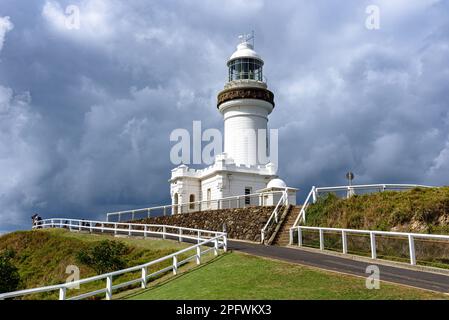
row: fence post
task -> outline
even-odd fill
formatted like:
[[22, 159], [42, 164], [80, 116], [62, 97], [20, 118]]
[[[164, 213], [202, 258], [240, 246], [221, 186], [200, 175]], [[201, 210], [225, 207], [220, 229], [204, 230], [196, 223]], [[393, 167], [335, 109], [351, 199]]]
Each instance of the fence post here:
[[411, 235], [408, 235], [409, 245], [410, 257], [410, 261], [411, 265], [416, 265], [416, 254], [415, 250], [414, 239], [413, 235], [409, 234]]
[[55, 220], [51, 219], [51, 228], [54, 228], [54, 221]]
[[377, 255], [376, 254], [376, 243], [375, 234], [372, 232], [370, 232], [370, 236], [371, 250], [371, 257], [372, 259], [376, 259]]
[[132, 217], [131, 215], [132, 218], [131, 219], [132, 221], [135, 220], [135, 211], [132, 211]]
[[59, 300], [65, 300], [66, 296], [66, 287], [63, 287], [59, 289]]
[[112, 276], [108, 276], [106, 279], [106, 300], [111, 300], [112, 298]]
[[323, 229], [319, 229], [319, 234], [320, 246], [320, 250], [324, 250], [324, 236]]
[[90, 227], [89, 229], [90, 233], [93, 233], [92, 224], [92, 222], [89, 223]]
[[143, 267], [142, 269], [141, 284], [141, 288], [144, 289], [146, 288], [147, 280], [147, 267]]
[[128, 231], [129, 235], [130, 236], [133, 234], [131, 233], [132, 227], [130, 223], [129, 225], [129, 233]]
[[104, 233], [104, 223], [102, 223], [101, 226], [102, 229], [101, 232]]
[[196, 261], [196, 262], [198, 266], [201, 262], [201, 249], [199, 245], [197, 248]]
[[292, 245], [293, 243], [293, 229], [289, 229], [289, 245]]
[[227, 252], [227, 236], [225, 235], [223, 235], [223, 248], [224, 252]]
[[317, 195], [315, 186], [313, 186], [312, 189], [312, 197], [313, 203], [316, 203], [317, 199]]
[[200, 243], [201, 240], [200, 239], [201, 231], [198, 231], [197, 234], [197, 243]]
[[166, 239], [166, 227], [164, 224], [163, 229], [163, 239]]
[[217, 237], [214, 241], [214, 255], [217, 256], [218, 254], [218, 248], [219, 248], [218, 244], [218, 240]]
[[82, 221], [78, 221], [79, 227], [79, 231], [81, 231], [82, 227], [81, 229], [82, 223]]
[[177, 273], [177, 256], [173, 256], [173, 274], [176, 275]]
[[300, 246], [301, 247], [303, 243], [302, 240], [302, 230], [298, 225], [297, 229], [298, 233], [298, 246]]
[[[150, 218], [151, 214], [151, 209], [146, 210], [148, 211], [147, 216], [147, 218]], [[165, 213], [164, 211], [164, 215], [165, 217]], [[165, 211], [165, 206], [164, 209]]]
[[117, 235], [117, 223], [114, 223], [114, 235]]
[[121, 212], [119, 212], [118, 215], [118, 222], [122, 221], [121, 220]]
[[166, 216], [166, 211], [167, 207], [165, 205], [163, 208], [163, 216]]
[[182, 230], [183, 229], [179, 228], [179, 242], [182, 242]]
[[342, 246], [343, 254], [347, 254], [348, 251], [347, 246], [347, 236], [346, 231], [342, 230]]
[[147, 227], [145, 224], [144, 229], [144, 238], [147, 238]]

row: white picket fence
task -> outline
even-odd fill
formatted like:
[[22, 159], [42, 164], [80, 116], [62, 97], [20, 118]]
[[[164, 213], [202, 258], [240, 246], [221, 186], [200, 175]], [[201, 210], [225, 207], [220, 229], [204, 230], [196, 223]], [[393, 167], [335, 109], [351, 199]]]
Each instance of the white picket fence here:
[[415, 239], [432, 239], [447, 240], [449, 245], [449, 235], [426, 234], [398, 232], [383, 231], [369, 230], [347, 229], [335, 228], [319, 227], [298, 226], [290, 228], [290, 245], [294, 245], [294, 234], [296, 231], [297, 237], [297, 245], [301, 247], [303, 244], [303, 239], [302, 230], [314, 230], [319, 232], [319, 242], [320, 250], [325, 250], [324, 241], [324, 235], [325, 231], [335, 233], [341, 233], [342, 251], [343, 255], [348, 253], [348, 245], [347, 238], [348, 234], [365, 234], [370, 236], [370, 243], [371, 259], [377, 259], [376, 239], [376, 235], [389, 236], [396, 237], [408, 240], [410, 263], [412, 265], [416, 265]]
[[[59, 300], [79, 300], [98, 295], [105, 294], [106, 300], [112, 300], [113, 290], [141, 283], [141, 288], [146, 288], [148, 279], [158, 276], [171, 270], [175, 276], [178, 272], [179, 266], [183, 265], [192, 260], [196, 260], [197, 265], [201, 263], [201, 256], [211, 251], [217, 256], [221, 247], [225, 253], [227, 249], [227, 237], [226, 233], [213, 231], [164, 225], [123, 223], [73, 219], [56, 218], [54, 219], [46, 219], [36, 223], [32, 228], [67, 228], [72, 231], [74, 230], [117, 234], [149, 236], [156, 236], [165, 239], [169, 238], [181, 241], [192, 240], [198, 243], [189, 247], [147, 263], [129, 268], [62, 284], [55, 285], [0, 294], [0, 300], [45, 292], [59, 291]], [[105, 287], [101, 289], [85, 293], [69, 298], [66, 297], [67, 290], [83, 284], [94, 282], [100, 280], [105, 280]], [[139, 278], [113, 285], [113, 279], [114, 277], [128, 273], [139, 271], [141, 271], [141, 275]], [[171, 266], [166, 267], [149, 274], [147, 268], [167, 260], [172, 260]], [[190, 252], [194, 253], [181, 261], [178, 260], [181, 255]], [[177, 230], [174, 232], [169, 232], [166, 230]], [[211, 247], [204, 249], [201, 247]]]
[[320, 193], [327, 193], [332, 192], [336, 193], [340, 192], [344, 192], [346, 197], [349, 197], [356, 194], [360, 192], [364, 193], [371, 192], [395, 191], [408, 190], [419, 187], [422, 188], [434, 188], [431, 186], [412, 184], [369, 184], [365, 185], [352, 185], [346, 186], [324, 187], [317, 187], [313, 186], [310, 191], [306, 198], [298, 215], [292, 227], [297, 227], [300, 222], [305, 223], [306, 219], [306, 212], [310, 204], [316, 202]]

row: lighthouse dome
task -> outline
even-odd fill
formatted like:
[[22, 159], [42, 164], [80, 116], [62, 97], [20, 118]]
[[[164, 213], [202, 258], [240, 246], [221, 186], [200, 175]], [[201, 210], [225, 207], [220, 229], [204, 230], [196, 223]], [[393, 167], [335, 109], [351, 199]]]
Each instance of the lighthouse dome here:
[[276, 178], [278, 179], [273, 179], [267, 184], [267, 188], [286, 188], [287, 186], [285, 182], [281, 179]]
[[231, 56], [228, 61], [228, 65], [233, 60], [240, 58], [250, 58], [258, 60], [262, 62], [263, 65], [263, 61], [262, 59], [259, 55], [254, 49], [252, 44], [246, 41], [239, 44], [238, 43], [237, 49]]

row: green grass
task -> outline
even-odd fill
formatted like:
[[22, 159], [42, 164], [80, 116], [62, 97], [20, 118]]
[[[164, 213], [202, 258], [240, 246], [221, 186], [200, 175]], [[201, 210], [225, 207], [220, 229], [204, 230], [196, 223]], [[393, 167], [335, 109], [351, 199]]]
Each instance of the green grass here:
[[393, 227], [396, 231], [449, 234], [449, 186], [439, 188], [417, 188], [407, 191], [388, 191], [354, 196], [348, 199], [340, 198], [331, 193], [321, 196], [316, 203], [310, 206], [307, 211], [307, 225], [314, 226], [321, 226], [341, 228], [378, 230], [390, 231]]
[[448, 299], [446, 295], [431, 292], [392, 284], [382, 283], [379, 290], [370, 290], [365, 288], [365, 278], [362, 278], [334, 273], [280, 261], [267, 259], [238, 253], [230, 253], [222, 256], [210, 263], [186, 273], [139, 293], [128, 296], [128, 299], [144, 300], [161, 299], [179, 299], [183, 300], [196, 299]]
[[[139, 265], [172, 253], [190, 245], [169, 240], [125, 238], [116, 238], [112, 236], [70, 232], [64, 229], [48, 229], [44, 230], [22, 231], [11, 233], [0, 237], [0, 252], [6, 249], [12, 249], [17, 253], [12, 262], [18, 267], [22, 283], [19, 289], [31, 288], [64, 283], [68, 276], [65, 272], [68, 265], [75, 265], [79, 267], [81, 279], [96, 275], [95, 271], [88, 266], [79, 263], [76, 257], [79, 252], [88, 248], [105, 239], [120, 241], [125, 243], [130, 249], [127, 254], [123, 257], [126, 262], [126, 267]], [[68, 290], [68, 297], [85, 292], [104, 287], [104, 281], [82, 285], [80, 290]], [[57, 292], [24, 297], [35, 299], [53, 299], [57, 297]], [[133, 274], [126, 274], [115, 279], [114, 283], [121, 282], [139, 277], [138, 273]], [[149, 269], [149, 274], [153, 270], [160, 269], [169, 265], [172, 261], [165, 261]], [[180, 260], [187, 256], [182, 254]]]

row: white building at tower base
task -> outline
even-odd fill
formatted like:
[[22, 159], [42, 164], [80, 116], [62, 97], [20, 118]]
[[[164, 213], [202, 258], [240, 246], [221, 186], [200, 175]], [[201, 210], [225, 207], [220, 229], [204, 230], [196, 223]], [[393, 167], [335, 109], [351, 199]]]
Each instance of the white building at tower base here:
[[[281, 195], [281, 191], [287, 191], [289, 204], [296, 204], [296, 188], [289, 188], [277, 176], [277, 166], [268, 160], [260, 159], [259, 154], [268, 154], [269, 139], [267, 131], [268, 116], [274, 110], [274, 94], [268, 90], [262, 72], [264, 62], [254, 50], [251, 44], [246, 40], [238, 45], [237, 49], [228, 61], [229, 73], [229, 80], [218, 96], [217, 108], [224, 118], [224, 153], [217, 155], [214, 164], [203, 169], [192, 169], [185, 165], [180, 165], [172, 170], [170, 182], [172, 205], [189, 204], [178, 209], [179, 205], [174, 207], [174, 213], [235, 207], [231, 202], [237, 200], [225, 200], [229, 197], [246, 195], [242, 200], [244, 205], [276, 205]], [[261, 192], [265, 193], [255, 196], [248, 196]], [[205, 204], [196, 202], [206, 200]]]

